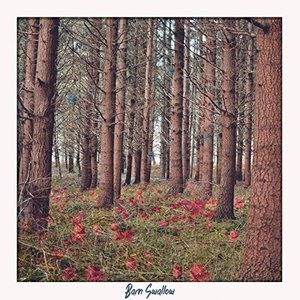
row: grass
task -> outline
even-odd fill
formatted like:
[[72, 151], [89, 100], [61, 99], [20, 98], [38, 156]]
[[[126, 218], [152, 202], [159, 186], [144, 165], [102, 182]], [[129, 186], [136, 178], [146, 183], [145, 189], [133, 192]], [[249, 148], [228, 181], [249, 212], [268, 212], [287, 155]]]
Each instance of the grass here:
[[[73, 279], [77, 281], [89, 281], [86, 271], [89, 266], [98, 267], [105, 275], [105, 281], [174, 281], [172, 273], [174, 265], [179, 264], [183, 266], [183, 273], [181, 281], [190, 281], [190, 268], [196, 264], [201, 264], [209, 272], [209, 281], [236, 281], [240, 264], [242, 245], [244, 239], [249, 193], [240, 186], [236, 186], [236, 197], [244, 199], [245, 207], [235, 210], [237, 219], [220, 222], [216, 222], [202, 214], [211, 211], [215, 208], [202, 208], [193, 219], [189, 219], [190, 212], [183, 207], [175, 209], [169, 205], [183, 199], [194, 201], [199, 199], [199, 185], [190, 182], [182, 195], [167, 196], [167, 182], [158, 182], [145, 187], [136, 185], [123, 187], [121, 198], [117, 203], [123, 209], [121, 214], [115, 208], [110, 211], [98, 209], [96, 204], [97, 196], [97, 190], [92, 190], [81, 193], [76, 178], [69, 177], [62, 178], [54, 177], [50, 203], [50, 223], [48, 232], [42, 236], [34, 236], [26, 232], [26, 224], [23, 224], [24, 232], [18, 236], [18, 281], [61, 281], [66, 268], [73, 267], [76, 275]], [[118, 223], [120, 232], [127, 230], [133, 230], [135, 234], [132, 241], [115, 240], [116, 232], [109, 229], [112, 223]], [[84, 216], [80, 223], [85, 228], [84, 237], [76, 241], [72, 240], [74, 233], [74, 219], [82, 211]], [[129, 270], [126, 265], [128, 258], [135, 258], [137, 269]], [[232, 230], [237, 230], [239, 234], [238, 240], [229, 241], [228, 236]], [[187, 218], [174, 222], [174, 216]], [[123, 215], [123, 211], [128, 212], [128, 218]], [[55, 256], [54, 250], [61, 254]], [[214, 193], [218, 192], [215, 187]]]

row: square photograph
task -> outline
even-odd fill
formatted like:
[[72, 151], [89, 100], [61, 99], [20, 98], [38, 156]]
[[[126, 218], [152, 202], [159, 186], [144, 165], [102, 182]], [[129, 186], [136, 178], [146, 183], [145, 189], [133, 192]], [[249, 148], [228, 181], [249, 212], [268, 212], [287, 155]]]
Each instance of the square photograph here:
[[135, 288], [135, 282], [162, 282], [157, 290], [150, 284], [147, 288], [154, 295], [172, 295], [175, 291], [163, 283], [170, 282], [282, 282], [282, 19], [274, 17], [263, 18], [251, 17], [162, 18], [106, 17], [18, 17], [17, 23], [17, 282], [131, 282], [126, 287], [125, 298], [143, 293], [141, 289]]

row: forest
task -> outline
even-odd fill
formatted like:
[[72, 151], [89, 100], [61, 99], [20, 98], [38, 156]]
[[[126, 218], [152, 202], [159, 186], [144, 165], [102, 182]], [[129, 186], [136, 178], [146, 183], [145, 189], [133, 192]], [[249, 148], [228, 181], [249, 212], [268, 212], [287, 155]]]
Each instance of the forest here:
[[282, 18], [171, 18], [167, 17], [159, 18], [46, 18], [17, 18], [17, 278], [18, 282], [94, 281], [178, 281], [189, 282], [226, 281], [282, 281]]

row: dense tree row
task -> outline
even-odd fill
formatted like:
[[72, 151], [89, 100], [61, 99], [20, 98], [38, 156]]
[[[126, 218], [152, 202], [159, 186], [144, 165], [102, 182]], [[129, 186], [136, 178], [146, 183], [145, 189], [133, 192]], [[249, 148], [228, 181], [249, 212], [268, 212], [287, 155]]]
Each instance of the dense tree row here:
[[79, 19], [31, 18], [19, 19], [18, 100], [18, 219], [28, 222], [32, 231], [47, 231], [52, 172], [52, 163], [60, 176], [64, 176], [64, 172], [78, 173], [82, 190], [98, 187], [98, 207], [110, 209], [114, 204], [114, 200], [120, 197], [122, 184], [142, 183], [148, 185], [155, 176], [169, 181], [170, 194], [183, 193], [187, 181], [192, 180], [199, 182], [202, 200], [212, 198], [214, 186], [219, 185], [216, 220], [235, 218], [233, 206], [234, 190], [236, 183], [251, 187], [252, 194], [243, 264], [240, 276], [241, 280], [281, 280], [281, 19], [232, 18], [186, 19], [83, 18]]

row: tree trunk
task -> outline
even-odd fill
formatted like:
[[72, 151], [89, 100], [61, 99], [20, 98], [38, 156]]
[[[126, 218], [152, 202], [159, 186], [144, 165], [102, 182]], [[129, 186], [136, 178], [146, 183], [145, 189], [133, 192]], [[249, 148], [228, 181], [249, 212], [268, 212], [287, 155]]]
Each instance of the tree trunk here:
[[170, 155], [170, 192], [175, 194], [176, 193], [183, 193], [183, 184], [182, 161], [182, 128], [183, 106], [183, 79], [184, 57], [184, 30], [183, 19], [175, 19], [175, 46], [174, 67], [173, 80], [172, 103], [171, 128], [172, 130], [171, 136]]
[[69, 151], [69, 159], [68, 172], [70, 173], [74, 173], [74, 145], [71, 143], [74, 141], [70, 140]]
[[49, 210], [49, 196], [51, 188], [52, 162], [51, 164], [53, 139], [54, 118], [56, 89], [56, 64], [58, 40], [58, 32], [59, 18], [42, 18], [40, 22], [40, 26], [38, 48], [35, 85], [34, 92], [34, 107], [33, 130], [32, 155], [32, 166], [30, 174], [30, 184], [29, 188], [30, 194], [30, 199], [29, 203], [30, 209], [26, 218], [30, 224], [30, 228], [34, 231], [43, 231], [47, 230]]
[[[246, 78], [246, 92], [245, 113], [244, 111], [245, 117], [245, 147], [244, 168], [244, 187], [247, 188], [251, 185], [251, 154], [252, 132], [252, 105], [254, 83], [253, 80], [253, 39], [249, 37], [248, 42], [248, 46], [246, 60], [247, 75]], [[252, 31], [251, 25], [249, 22], [249, 31]]]
[[135, 177], [134, 184], [139, 184], [141, 181], [141, 161], [142, 151], [139, 149], [137, 149], [135, 155], [135, 159], [134, 163], [135, 169]]
[[36, 70], [36, 64], [38, 43], [39, 19], [37, 18], [29, 18], [28, 21], [27, 31], [28, 31], [27, 37], [26, 56], [24, 91], [22, 102], [23, 106], [22, 113], [23, 120], [22, 121], [22, 128], [21, 135], [22, 145], [20, 159], [19, 179], [18, 183], [19, 183], [18, 189], [19, 193], [19, 204], [21, 207], [21, 211], [23, 205], [22, 203], [26, 194], [27, 185], [29, 181], [31, 155], [33, 132], [33, 127], [32, 116], [34, 108], [34, 89]]
[[76, 165], [78, 169], [78, 175], [80, 178], [81, 174], [81, 167], [80, 154], [81, 150], [80, 139], [80, 135], [78, 132], [77, 142], [77, 146], [76, 161]]
[[[219, 132], [218, 135], [218, 140], [217, 157], [217, 174], [216, 183], [219, 184], [220, 184], [221, 180], [221, 174], [222, 164], [221, 160], [222, 152], [222, 132]], [[221, 128], [221, 126], [219, 126], [219, 131]]]
[[[222, 154], [221, 161], [222, 165], [220, 189], [218, 197], [218, 202], [216, 216], [217, 219], [235, 219], [233, 205], [234, 196], [235, 176], [236, 145], [236, 119], [235, 96], [235, 38], [228, 30], [226, 33], [227, 37], [224, 43], [223, 60], [223, 68], [224, 72], [223, 77], [223, 109], [221, 117], [222, 131]], [[228, 19], [223, 22], [230, 28], [234, 28], [234, 20]]]
[[127, 23], [127, 19], [122, 17], [119, 21], [119, 32], [120, 36], [119, 53], [117, 60], [117, 70], [118, 74], [117, 78], [116, 87], [117, 92], [116, 95], [116, 123], [115, 127], [114, 148], [114, 196], [116, 200], [120, 197], [121, 187], [122, 162], [123, 136], [125, 116], [125, 91], [126, 69], [126, 55]]
[[116, 46], [118, 27], [117, 19], [112, 18], [108, 18], [107, 23], [106, 42], [107, 46], [105, 52], [104, 81], [105, 96], [103, 100], [103, 111], [104, 119], [101, 126], [101, 146], [100, 169], [100, 182], [99, 187], [100, 189], [99, 198], [98, 198], [100, 207], [109, 208], [113, 205], [114, 193], [113, 187], [114, 183], [114, 170], [113, 166], [114, 158], [114, 133], [115, 111], [115, 96], [116, 74], [116, 52], [117, 48]]
[[206, 57], [208, 62], [205, 61], [205, 76], [206, 95], [204, 98], [204, 106], [205, 108], [203, 124], [203, 131], [201, 134], [203, 137], [203, 154], [201, 176], [201, 198], [204, 200], [208, 199], [212, 196], [213, 174], [213, 156], [214, 124], [214, 107], [211, 101], [215, 101], [215, 93], [214, 89], [215, 83], [215, 71], [214, 67], [215, 61], [215, 49], [216, 45], [214, 36], [212, 31], [209, 31], [207, 37], [207, 50]]
[[256, 97], [254, 117], [254, 137], [252, 193], [249, 210], [247, 233], [244, 248], [240, 277], [240, 281], [282, 281], [282, 201], [281, 197], [282, 193], [282, 166], [281, 162], [282, 156], [281, 126], [282, 104], [282, 92], [281, 88], [282, 80], [282, 75], [281, 71], [282, 65], [281, 43], [282, 35], [282, 23], [281, 18], [267, 19], [266, 25], [268, 26], [264, 33], [260, 28], [257, 34], [257, 46]]
[[183, 182], [185, 182], [189, 179], [190, 171], [190, 126], [189, 122], [190, 116], [190, 82], [189, 78], [190, 74], [190, 39], [189, 35], [190, 35], [189, 23], [186, 22], [185, 30], [186, 30], [185, 38], [185, 42], [187, 46], [184, 48], [185, 52], [184, 61], [184, 67], [185, 73], [184, 71], [183, 86], [183, 141], [182, 148], [183, 162], [182, 160], [183, 166]]
[[154, 22], [152, 18], [147, 21], [148, 28], [147, 35], [147, 46], [146, 57], [147, 61], [146, 63], [145, 86], [144, 102], [143, 115], [143, 131], [142, 146], [141, 169], [141, 183], [149, 183], [150, 179], [147, 173], [147, 167], [150, 159], [149, 154], [149, 139], [150, 123], [151, 97], [151, 86], [153, 70], [153, 44], [154, 26]]

